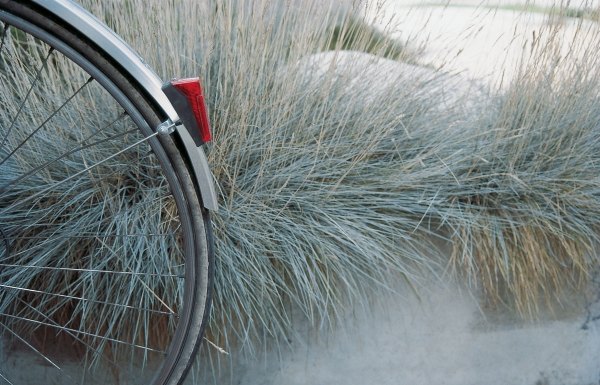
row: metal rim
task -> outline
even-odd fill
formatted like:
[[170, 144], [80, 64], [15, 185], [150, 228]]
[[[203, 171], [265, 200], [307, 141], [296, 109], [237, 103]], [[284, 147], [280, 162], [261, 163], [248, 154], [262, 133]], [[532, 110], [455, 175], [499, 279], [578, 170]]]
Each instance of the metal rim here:
[[[5, 12], [0, 12], [0, 19], [15, 27], [25, 31], [55, 48], [87, 72], [111, 94], [127, 112], [145, 136], [149, 137], [155, 134], [135, 106], [101, 70], [70, 47], [67, 43], [46, 31], [20, 18]], [[186, 277], [183, 301], [183, 309], [188, 313], [180, 315], [182, 319], [189, 319], [192, 308], [190, 296], [193, 291], [195, 277], [193, 256], [195, 247], [191, 220], [184, 193], [180, 187], [175, 172], [171, 166], [168, 156], [160, 146], [156, 138], [151, 138], [149, 142], [163, 169], [171, 187], [171, 191], [178, 207], [179, 216], [184, 233], [185, 245], [184, 245], [186, 264], [190, 267], [185, 270]], [[177, 326], [177, 328], [162, 368], [157, 377], [166, 378], [177, 363], [177, 352], [185, 339], [186, 327]]]

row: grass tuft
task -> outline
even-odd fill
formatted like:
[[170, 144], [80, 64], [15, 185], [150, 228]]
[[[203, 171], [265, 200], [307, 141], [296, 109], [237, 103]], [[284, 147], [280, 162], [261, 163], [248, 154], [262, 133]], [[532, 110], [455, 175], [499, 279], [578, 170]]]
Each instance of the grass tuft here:
[[539, 313], [538, 304], [545, 302], [552, 308], [565, 290], [581, 289], [597, 263], [599, 192], [597, 163], [600, 143], [597, 133], [600, 126], [600, 110], [596, 104], [600, 83], [597, 54], [589, 50], [597, 44], [600, 35], [596, 25], [580, 22], [572, 40], [561, 40], [563, 26], [554, 24], [539, 32], [550, 37], [532, 48], [531, 56], [523, 60], [515, 78], [507, 89], [491, 98], [488, 111], [469, 123], [482, 135], [471, 147], [473, 159], [456, 172], [460, 185], [460, 193], [449, 196], [452, 207], [460, 211], [452, 223], [454, 251], [451, 258], [454, 264], [480, 282], [487, 297], [493, 302], [502, 302], [532, 318]]

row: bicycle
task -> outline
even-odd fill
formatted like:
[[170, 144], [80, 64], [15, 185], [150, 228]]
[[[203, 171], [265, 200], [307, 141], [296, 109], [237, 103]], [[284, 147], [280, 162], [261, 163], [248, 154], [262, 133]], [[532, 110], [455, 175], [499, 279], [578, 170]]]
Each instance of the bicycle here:
[[[69, 0], [0, 0], [0, 383], [17, 384], [35, 381], [49, 383], [134, 383], [160, 385], [182, 383], [196, 353], [209, 314], [213, 263], [213, 251], [209, 212], [218, 209], [212, 178], [202, 146], [211, 137], [202, 93], [198, 80], [176, 80], [164, 84], [131, 48], [94, 16]], [[27, 360], [37, 360], [47, 367], [43, 380], [30, 373]]]

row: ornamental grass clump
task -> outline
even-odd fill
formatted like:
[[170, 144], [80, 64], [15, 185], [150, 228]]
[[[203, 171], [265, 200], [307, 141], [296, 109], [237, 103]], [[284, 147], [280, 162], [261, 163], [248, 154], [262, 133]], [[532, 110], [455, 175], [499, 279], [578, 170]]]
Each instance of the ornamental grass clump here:
[[451, 207], [461, 213], [451, 220], [453, 252], [451, 262], [481, 285], [487, 303], [502, 303], [529, 317], [536, 317], [542, 308], [556, 308], [566, 292], [583, 288], [597, 260], [598, 231], [600, 208], [600, 183], [598, 165], [600, 150], [600, 109], [597, 102], [600, 88], [598, 68], [600, 58], [594, 50], [600, 40], [597, 25], [580, 21], [573, 39], [564, 39], [563, 24], [552, 24], [539, 32], [550, 37], [534, 42], [530, 58], [525, 59], [508, 88], [492, 99], [487, 113], [475, 118], [469, 124], [480, 130], [481, 136], [475, 145], [471, 162], [455, 172], [458, 176], [457, 193], [449, 195]]

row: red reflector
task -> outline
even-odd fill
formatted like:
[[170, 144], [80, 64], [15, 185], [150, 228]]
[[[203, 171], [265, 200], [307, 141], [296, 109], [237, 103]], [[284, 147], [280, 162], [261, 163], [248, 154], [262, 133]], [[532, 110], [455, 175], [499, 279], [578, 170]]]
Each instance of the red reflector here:
[[206, 107], [203, 93], [199, 78], [190, 78], [186, 79], [181, 79], [172, 81], [171, 84], [178, 90], [184, 94], [187, 99], [199, 128], [201, 141], [205, 143], [211, 140], [210, 122], [209, 121]]

